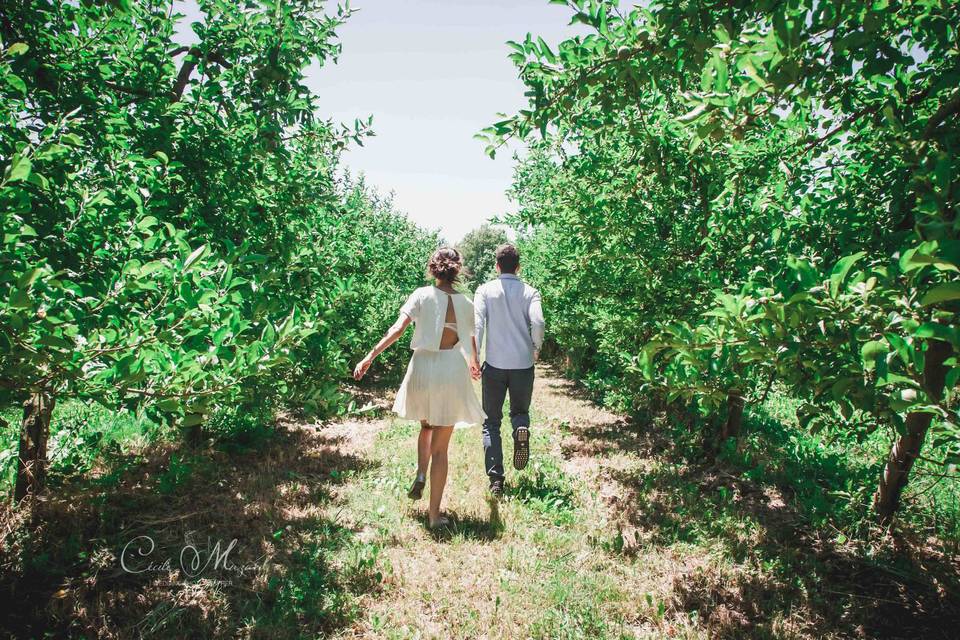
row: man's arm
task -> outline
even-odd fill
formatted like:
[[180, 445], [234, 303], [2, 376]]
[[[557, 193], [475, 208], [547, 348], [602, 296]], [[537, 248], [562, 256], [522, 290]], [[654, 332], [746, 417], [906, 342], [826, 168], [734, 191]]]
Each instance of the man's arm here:
[[477, 289], [474, 298], [475, 324], [475, 333], [478, 354], [483, 342], [486, 320], [486, 303], [483, 285]]
[[545, 329], [545, 324], [541, 302], [541, 297], [539, 291], [534, 290], [530, 303], [528, 312], [530, 320], [532, 342], [538, 355], [544, 339]]

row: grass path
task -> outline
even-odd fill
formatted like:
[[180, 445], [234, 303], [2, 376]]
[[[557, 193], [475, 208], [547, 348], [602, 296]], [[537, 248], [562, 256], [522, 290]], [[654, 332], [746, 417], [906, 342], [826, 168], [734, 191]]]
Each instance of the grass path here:
[[426, 499], [412, 503], [405, 495], [415, 469], [417, 425], [389, 418], [366, 422], [339, 423], [326, 428], [354, 455], [371, 461], [364, 470], [351, 473], [328, 506], [328, 514], [380, 549], [377, 563], [383, 579], [380, 589], [362, 596], [358, 622], [339, 632], [339, 637], [546, 638], [630, 637], [667, 631], [677, 635], [677, 624], [663, 621], [670, 578], [685, 560], [658, 553], [654, 562], [624, 561], [617, 532], [609, 514], [616, 503], [613, 484], [603, 482], [598, 451], [591, 451], [574, 433], [615, 427], [621, 419], [575, 397], [571, 386], [540, 369], [535, 383], [531, 462], [522, 473], [511, 468], [512, 441], [504, 437], [508, 470], [506, 496], [499, 504], [488, 501], [480, 427], [457, 429], [451, 446], [450, 471], [444, 505], [453, 525], [438, 535], [426, 529]]
[[[769, 468], [764, 476], [680, 455], [661, 421], [639, 425], [588, 402], [573, 384], [540, 367], [534, 391], [531, 463], [522, 473], [508, 467], [506, 498], [496, 506], [487, 500], [480, 427], [457, 430], [451, 447], [451, 469], [444, 505], [454, 525], [436, 536], [426, 528], [425, 500], [414, 504], [405, 495], [415, 470], [416, 425], [388, 418], [332, 425], [323, 430], [347, 447], [346, 454], [368, 462], [345, 477], [326, 507], [326, 517], [355, 532], [375, 552], [376, 588], [359, 594], [353, 621], [337, 629], [334, 637], [421, 638], [949, 638], [960, 618], [953, 568], [946, 558], [922, 546], [906, 552], [886, 543], [871, 547], [846, 540], [827, 528], [813, 526], [798, 496], [799, 479], [775, 470], [783, 453], [753, 442], [753, 469]], [[512, 459], [511, 440], [505, 437], [505, 461]]]
[[[632, 422], [587, 402], [573, 385], [541, 367], [534, 392], [531, 462], [522, 473], [508, 467], [506, 495], [498, 505], [488, 502], [479, 426], [455, 431], [445, 506], [453, 525], [439, 534], [426, 528], [426, 501], [410, 502], [405, 495], [414, 474], [417, 425], [388, 417], [389, 398], [377, 397], [380, 417], [315, 424], [285, 421], [192, 449], [175, 440], [163, 440], [102, 461], [91, 473], [64, 481], [27, 509], [0, 508], [0, 611], [0, 637], [298, 640], [305, 638], [782, 638], [786, 639], [951, 638], [960, 622], [959, 562], [933, 546], [882, 535], [854, 541], [815, 517], [828, 503], [832, 458], [826, 455], [790, 462], [795, 440], [773, 438], [778, 432], [747, 431], [735, 456], [710, 460], [683, 442], [683, 422], [668, 427], [660, 413], [649, 423]], [[181, 554], [190, 544], [207, 561], [233, 539], [232, 567], [214, 564], [192, 573], [185, 570]], [[124, 549], [149, 536], [149, 556], [132, 556], [137, 572], [120, 568]], [[507, 436], [505, 459], [513, 457]]]

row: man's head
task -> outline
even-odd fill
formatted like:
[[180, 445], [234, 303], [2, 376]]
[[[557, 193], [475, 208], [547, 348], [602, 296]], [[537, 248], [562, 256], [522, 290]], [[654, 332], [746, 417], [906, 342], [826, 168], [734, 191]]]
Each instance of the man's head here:
[[503, 273], [515, 274], [519, 267], [520, 258], [517, 248], [511, 244], [504, 244], [497, 247], [495, 252], [496, 260], [496, 264], [498, 272]]

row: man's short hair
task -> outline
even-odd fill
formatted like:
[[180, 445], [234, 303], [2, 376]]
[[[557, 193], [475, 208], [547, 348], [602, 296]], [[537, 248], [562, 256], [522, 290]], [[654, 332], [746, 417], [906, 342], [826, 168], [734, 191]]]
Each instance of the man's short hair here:
[[496, 259], [496, 263], [500, 268], [501, 272], [506, 273], [516, 273], [520, 260], [519, 252], [515, 246], [511, 244], [505, 244], [498, 246], [495, 253]]

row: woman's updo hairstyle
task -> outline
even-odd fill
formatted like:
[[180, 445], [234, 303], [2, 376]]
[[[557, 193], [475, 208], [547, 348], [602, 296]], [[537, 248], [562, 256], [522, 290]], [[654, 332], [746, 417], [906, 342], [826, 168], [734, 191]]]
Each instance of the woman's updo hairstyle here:
[[462, 258], [460, 254], [456, 249], [449, 247], [441, 247], [434, 252], [428, 263], [428, 273], [435, 278], [451, 284], [455, 283], [462, 268]]

